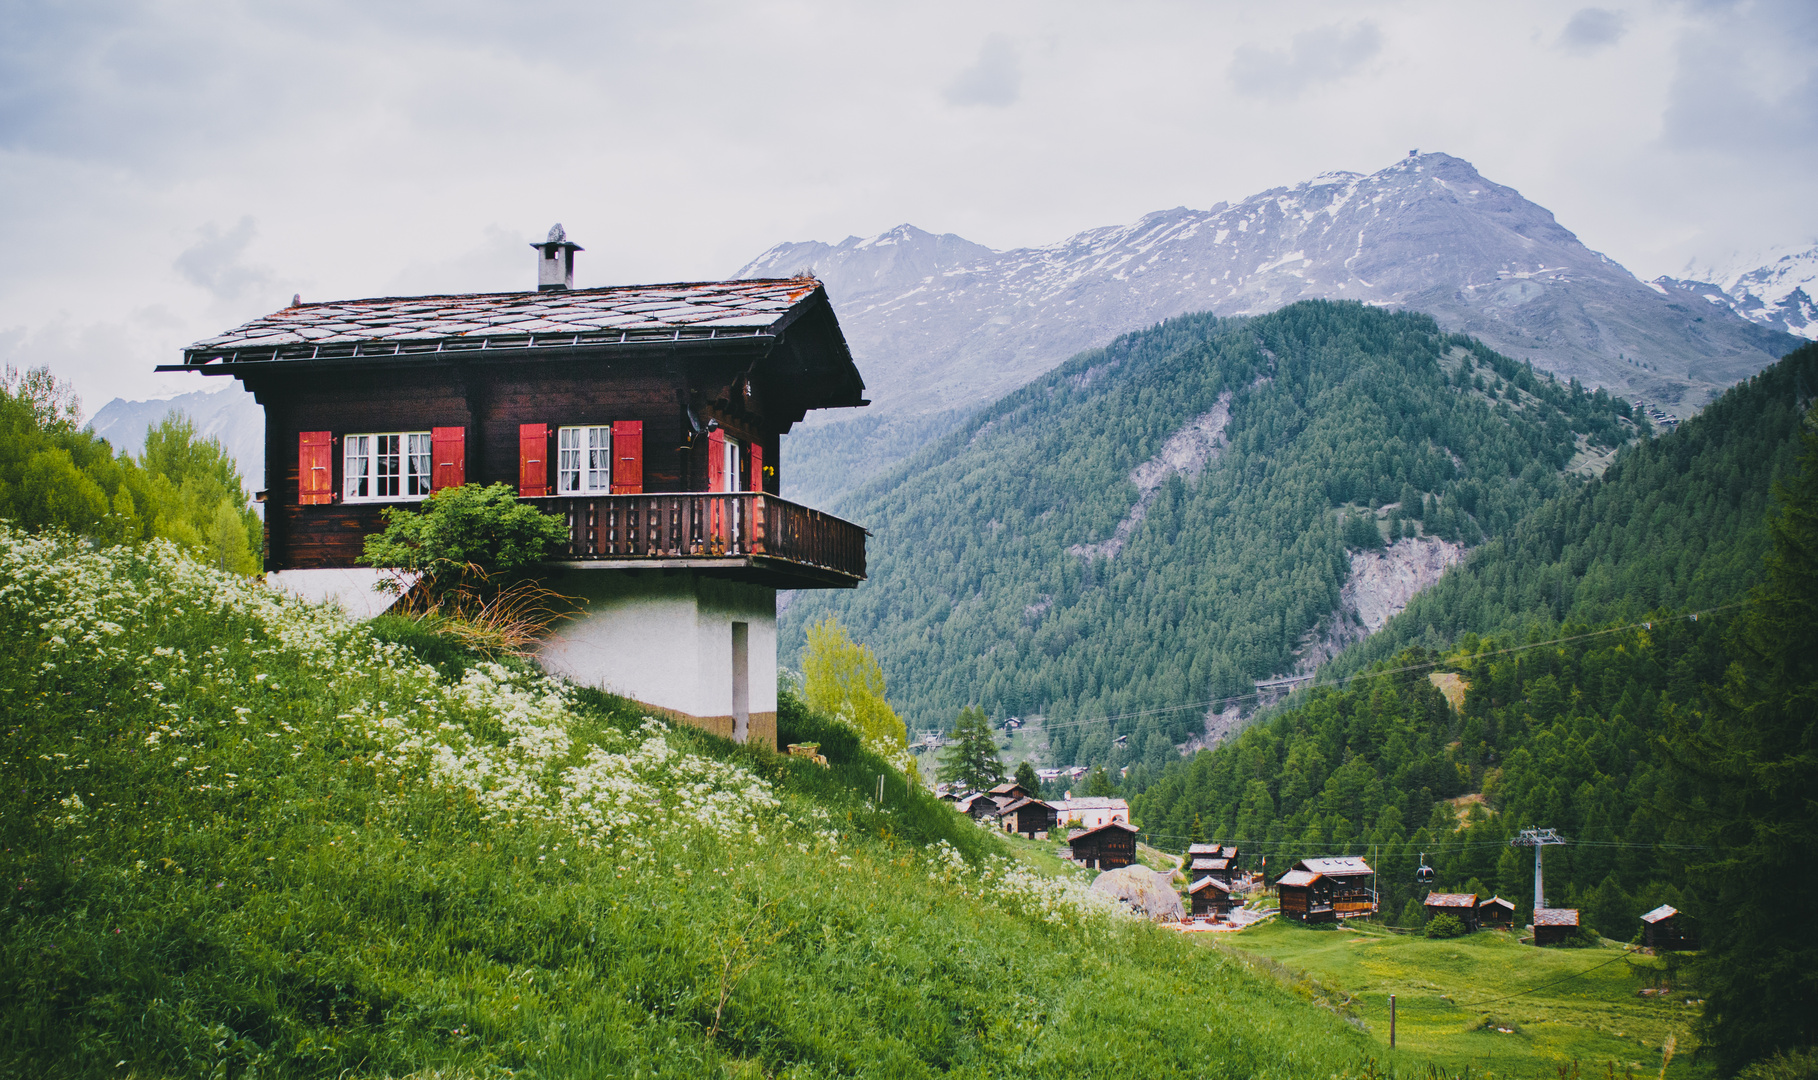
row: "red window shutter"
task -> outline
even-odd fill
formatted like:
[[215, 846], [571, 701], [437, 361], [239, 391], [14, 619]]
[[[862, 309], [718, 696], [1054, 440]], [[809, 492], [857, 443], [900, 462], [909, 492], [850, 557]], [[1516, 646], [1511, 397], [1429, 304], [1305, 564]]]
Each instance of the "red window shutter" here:
[[549, 438], [547, 424], [520, 424], [519, 467], [520, 479], [518, 495], [528, 497], [546, 496], [550, 493], [548, 459]]
[[431, 430], [432, 452], [431, 491], [438, 491], [448, 487], [457, 487], [465, 484], [465, 429], [461, 427], [436, 427]]
[[611, 494], [640, 494], [643, 490], [642, 478], [643, 458], [642, 421], [618, 421], [611, 424], [611, 449], [612, 455]]
[[299, 462], [298, 467], [299, 505], [316, 505], [332, 503], [334, 494], [333, 444], [332, 432], [299, 432]]
[[708, 433], [708, 492], [723, 492], [727, 490], [727, 479], [725, 465], [725, 437], [722, 430], [717, 428]]
[[755, 492], [763, 492], [766, 488], [763, 472], [763, 447], [761, 443], [753, 442], [749, 447], [750, 459], [750, 476], [748, 486], [748, 490]]

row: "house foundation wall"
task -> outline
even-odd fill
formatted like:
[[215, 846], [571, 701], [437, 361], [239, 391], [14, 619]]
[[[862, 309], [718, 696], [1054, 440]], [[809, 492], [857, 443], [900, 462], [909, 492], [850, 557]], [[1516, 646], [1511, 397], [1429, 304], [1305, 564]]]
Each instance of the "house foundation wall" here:
[[[731, 738], [739, 738], [737, 705], [744, 705], [744, 741], [776, 747], [776, 604], [774, 588], [710, 577], [691, 570], [576, 570], [548, 579], [547, 586], [583, 601], [576, 617], [559, 625], [539, 649], [538, 658], [545, 670], [579, 683], [631, 698], [656, 712]], [[735, 623], [743, 624], [743, 694], [735, 694]]]

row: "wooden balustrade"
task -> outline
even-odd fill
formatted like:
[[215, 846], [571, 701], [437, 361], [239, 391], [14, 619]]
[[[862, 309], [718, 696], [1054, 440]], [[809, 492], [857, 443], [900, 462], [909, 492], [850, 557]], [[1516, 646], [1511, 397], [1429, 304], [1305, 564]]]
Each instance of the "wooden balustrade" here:
[[787, 574], [792, 566], [812, 570], [828, 584], [854, 584], [865, 578], [865, 529], [848, 521], [761, 492], [675, 493], [624, 495], [555, 496], [533, 500], [547, 512], [563, 515], [569, 528], [565, 558], [578, 561], [667, 560], [726, 560]]

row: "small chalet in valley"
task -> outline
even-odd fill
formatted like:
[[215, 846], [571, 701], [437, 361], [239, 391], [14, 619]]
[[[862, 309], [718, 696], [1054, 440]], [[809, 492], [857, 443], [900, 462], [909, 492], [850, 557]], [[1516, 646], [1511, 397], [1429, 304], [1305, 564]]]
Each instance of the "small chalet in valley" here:
[[1696, 936], [1689, 924], [1688, 918], [1669, 905], [1662, 905], [1640, 916], [1644, 926], [1644, 946], [1659, 951], [1693, 950], [1697, 948]]
[[1478, 899], [1474, 893], [1454, 894], [1432, 892], [1422, 902], [1428, 920], [1440, 914], [1449, 914], [1458, 918], [1467, 931], [1475, 932], [1479, 927]]
[[1539, 947], [1567, 943], [1577, 936], [1580, 926], [1579, 910], [1575, 909], [1539, 908], [1534, 911], [1534, 944]]
[[1123, 822], [1112, 821], [1095, 828], [1075, 831], [1068, 835], [1069, 858], [1090, 868], [1106, 870], [1124, 867], [1135, 861], [1137, 829]]
[[1216, 877], [1228, 885], [1233, 885], [1239, 873], [1235, 865], [1237, 849], [1234, 845], [1222, 845], [1215, 843], [1190, 844], [1183, 861], [1183, 868], [1190, 879], [1205, 875]]
[[1191, 914], [1197, 916], [1207, 915], [1218, 917], [1227, 914], [1232, 909], [1231, 888], [1224, 880], [1206, 875], [1193, 882], [1188, 891], [1191, 904]]
[[1374, 872], [1361, 857], [1302, 859], [1276, 881], [1282, 917], [1305, 922], [1322, 922], [1374, 914], [1376, 910], [1376, 892], [1371, 886]]
[[1016, 799], [999, 809], [998, 818], [1005, 831], [1019, 834], [1032, 838], [1039, 833], [1045, 833], [1055, 828], [1057, 816], [1052, 806], [1038, 798], [1025, 797]]
[[779, 497], [780, 438], [810, 410], [865, 405], [864, 386], [822, 284], [810, 277], [578, 289], [573, 284], [574, 245], [558, 226], [540, 243], [537, 291], [298, 303], [186, 348], [179, 370], [239, 379], [266, 410], [265, 562], [278, 584], [306, 592], [308, 574], [352, 578], [367, 535], [382, 529], [381, 512], [465, 483], [502, 483], [567, 525], [567, 541], [546, 568], [557, 591], [587, 600], [582, 616], [562, 626], [540, 651], [544, 667], [742, 741], [752, 738], [775, 748], [775, 598], [777, 589], [852, 588], [865, 578], [865, 529]]
[[1476, 911], [1479, 928], [1508, 930], [1513, 927], [1515, 907], [1513, 903], [1498, 896], [1494, 896], [1479, 902]]

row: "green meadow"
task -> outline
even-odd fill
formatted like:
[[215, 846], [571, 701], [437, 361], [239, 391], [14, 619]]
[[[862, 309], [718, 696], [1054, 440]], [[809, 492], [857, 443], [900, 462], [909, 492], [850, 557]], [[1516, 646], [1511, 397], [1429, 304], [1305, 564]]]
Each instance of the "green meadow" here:
[[[1663, 1075], [1671, 1078], [1707, 1075], [1692, 1061], [1691, 1027], [1699, 1012], [1694, 992], [1682, 985], [1665, 994], [1640, 993], [1671, 984], [1665, 960], [1612, 944], [1591, 948], [1535, 948], [1507, 931], [1484, 931], [1452, 939], [1429, 939], [1363, 924], [1329, 929], [1309, 928], [1275, 919], [1237, 934], [1198, 938], [1207, 947], [1248, 957], [1306, 995], [1359, 1022], [1369, 1033], [1378, 1063], [1397, 1074], [1423, 1075], [1431, 1065], [1456, 1075], [1468, 1067], [1474, 1077], [1541, 1077], [1576, 1068], [1585, 1076]], [[1396, 1050], [1389, 1051], [1389, 995], [1396, 995]]]

